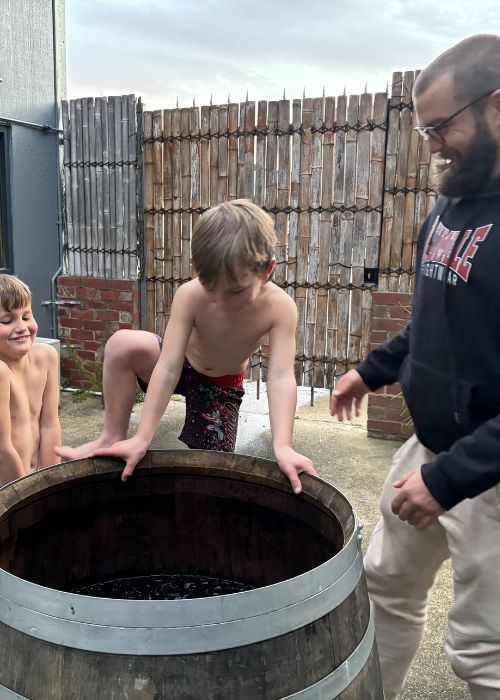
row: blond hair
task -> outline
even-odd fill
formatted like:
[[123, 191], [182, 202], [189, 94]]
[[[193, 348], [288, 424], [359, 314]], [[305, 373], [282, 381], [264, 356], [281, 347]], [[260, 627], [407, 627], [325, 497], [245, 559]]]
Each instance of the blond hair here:
[[4, 274], [0, 274], [0, 305], [4, 311], [10, 312], [10, 311], [24, 308], [31, 305], [32, 297], [31, 291], [27, 285], [17, 277], [13, 275]]
[[274, 224], [270, 216], [259, 207], [246, 199], [237, 199], [214, 206], [202, 215], [194, 228], [191, 247], [193, 266], [202, 284], [207, 285], [215, 283], [220, 272], [224, 270], [230, 279], [236, 280], [238, 268], [246, 268], [258, 273], [263, 273], [267, 270], [275, 255], [276, 238]]

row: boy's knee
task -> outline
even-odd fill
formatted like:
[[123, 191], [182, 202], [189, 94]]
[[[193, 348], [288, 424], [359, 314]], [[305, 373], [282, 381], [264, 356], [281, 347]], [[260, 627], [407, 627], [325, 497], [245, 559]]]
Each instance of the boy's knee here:
[[107, 341], [104, 350], [105, 355], [108, 359], [112, 356], [120, 354], [128, 347], [127, 338], [127, 333], [130, 332], [126, 329], [121, 329], [112, 334]]
[[105, 358], [108, 360], [122, 360], [133, 357], [138, 342], [134, 338], [134, 331], [127, 329], [120, 329], [111, 336], [106, 343], [104, 351]]

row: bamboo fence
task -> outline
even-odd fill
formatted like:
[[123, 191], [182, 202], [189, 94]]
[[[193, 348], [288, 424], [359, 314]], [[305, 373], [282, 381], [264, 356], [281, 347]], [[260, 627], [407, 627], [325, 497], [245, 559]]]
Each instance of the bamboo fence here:
[[[134, 95], [63, 102], [65, 216], [64, 271], [71, 275], [136, 278], [139, 267], [145, 290], [144, 327], [162, 335], [176, 288], [191, 277], [190, 244], [193, 227], [201, 213], [218, 202], [244, 197], [264, 208], [274, 219], [277, 237], [275, 282], [294, 298], [298, 311], [297, 347], [295, 372], [298, 384], [331, 388], [337, 376], [363, 358], [369, 347], [373, 289], [407, 292], [413, 289], [417, 235], [437, 195], [427, 145], [415, 132], [411, 95], [416, 72], [395, 73], [389, 93], [235, 103], [143, 112], [139, 101], [137, 115]], [[265, 377], [265, 346], [252, 359], [250, 377]]]
[[110, 97], [85, 98], [62, 102], [63, 134], [64, 235], [63, 258], [64, 273], [69, 275], [135, 279], [138, 274], [137, 239], [137, 119], [136, 99], [134, 95]]
[[[354, 364], [368, 350], [373, 282], [365, 278], [365, 269], [377, 269], [384, 194], [384, 157], [388, 103], [386, 94], [309, 98], [299, 100], [261, 101], [144, 113], [144, 191], [146, 310], [146, 328], [161, 334], [168, 320], [172, 296], [179, 284], [190, 278], [190, 235], [196, 219], [208, 207], [224, 201], [245, 196], [264, 208], [274, 218], [277, 236], [275, 282], [294, 298], [298, 311], [296, 378], [299, 383], [311, 386], [332, 386], [335, 376]], [[260, 353], [253, 358], [252, 376], [257, 379], [266, 364]]]
[[426, 141], [418, 136], [414, 128], [416, 120], [411, 101], [413, 84], [418, 72], [407, 71], [403, 74], [399, 72], [393, 74], [392, 88], [389, 104], [387, 143], [385, 151], [385, 183], [382, 232], [380, 246], [379, 268], [380, 272], [378, 289], [382, 291], [394, 291], [407, 292], [413, 290], [416, 255], [416, 243], [421, 226], [434, 205], [437, 197], [437, 186]]

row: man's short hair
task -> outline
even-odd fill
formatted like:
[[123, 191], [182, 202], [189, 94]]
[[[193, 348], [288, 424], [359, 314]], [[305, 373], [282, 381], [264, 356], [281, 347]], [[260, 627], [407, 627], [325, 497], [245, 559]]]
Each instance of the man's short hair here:
[[[482, 95], [500, 88], [500, 36], [493, 34], [477, 34], [464, 39], [441, 54], [428, 65], [420, 74], [415, 82], [414, 89], [415, 97], [426, 91], [435, 80], [446, 74], [451, 74], [456, 99], [468, 102]], [[485, 105], [481, 100], [477, 109], [482, 109]]]
[[275, 255], [276, 240], [274, 223], [271, 217], [259, 207], [246, 199], [237, 199], [216, 205], [201, 215], [193, 231], [191, 251], [193, 266], [202, 284], [207, 285], [214, 284], [221, 271], [225, 272], [231, 280], [236, 281], [238, 268], [249, 269], [259, 274], [265, 272], [271, 263]]
[[21, 309], [31, 305], [32, 299], [32, 295], [28, 286], [16, 276], [5, 274], [0, 274], [0, 304], [3, 310], [9, 312], [13, 310]]

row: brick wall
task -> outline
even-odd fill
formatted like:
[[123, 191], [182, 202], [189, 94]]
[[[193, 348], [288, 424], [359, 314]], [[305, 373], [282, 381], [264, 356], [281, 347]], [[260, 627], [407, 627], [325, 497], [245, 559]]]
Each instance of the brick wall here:
[[[58, 300], [79, 301], [78, 305], [62, 305], [58, 306], [59, 336], [62, 346], [67, 344], [81, 346], [74, 350], [83, 363], [102, 361], [102, 354], [106, 340], [118, 329], [126, 329], [139, 328], [139, 289], [137, 281], [81, 277], [59, 276], [58, 281]], [[96, 389], [95, 382], [83, 379], [81, 369], [66, 357], [67, 353], [62, 347], [61, 376], [63, 383], [74, 388]], [[92, 365], [86, 363], [86, 369], [92, 371]]]
[[[400, 384], [394, 384], [383, 388], [368, 396], [368, 406], [367, 427], [369, 436], [391, 439], [403, 439], [411, 435], [413, 428], [411, 420], [408, 415], [405, 402], [401, 394]], [[412, 295], [406, 293], [384, 292], [374, 292], [373, 299], [370, 341], [370, 349], [374, 348], [403, 329], [409, 321], [411, 306]]]

